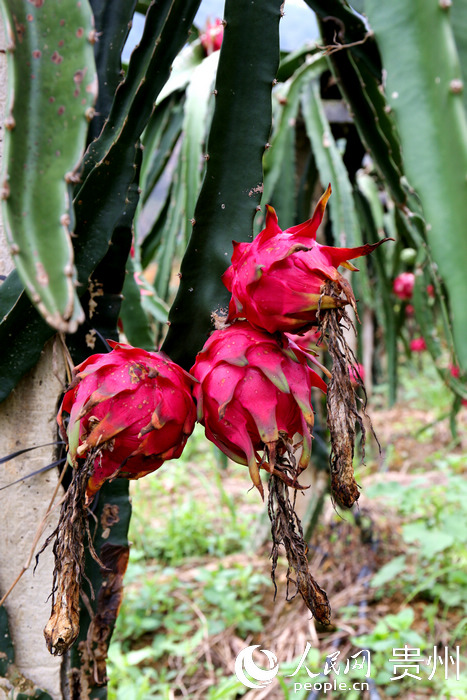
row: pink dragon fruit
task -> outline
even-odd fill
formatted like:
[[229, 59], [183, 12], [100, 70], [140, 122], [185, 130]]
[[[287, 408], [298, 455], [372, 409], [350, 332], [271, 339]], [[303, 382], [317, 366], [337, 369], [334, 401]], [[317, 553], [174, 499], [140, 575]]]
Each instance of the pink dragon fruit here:
[[[316, 234], [323, 217], [326, 205], [331, 193], [330, 185], [317, 204], [312, 218], [304, 223], [283, 231], [279, 228], [276, 213], [272, 207], [267, 206], [266, 225], [252, 243], [234, 243], [232, 263], [223, 276], [223, 282], [232, 295], [229, 307], [228, 321], [245, 317], [253, 326], [273, 333], [277, 331], [295, 333], [309, 329], [317, 322], [316, 312], [319, 306], [322, 310], [355, 302], [351, 286], [336, 269], [341, 265], [351, 270], [358, 270], [349, 260], [371, 253], [384, 239], [375, 244], [369, 244], [354, 248], [343, 248], [321, 245], [316, 242]], [[323, 294], [322, 287], [327, 280], [333, 280], [338, 291], [334, 296]]]
[[156, 470], [168, 459], [179, 457], [189, 436], [193, 431], [196, 418], [196, 410], [191, 391], [193, 383], [192, 377], [162, 353], [150, 352], [127, 345], [109, 341], [113, 349], [110, 353], [92, 355], [74, 369], [74, 378], [64, 397], [57, 419], [62, 437], [68, 442], [68, 460], [74, 467], [79, 465], [78, 459], [87, 457], [94, 449], [96, 455], [86, 491], [86, 499], [88, 503], [105, 481], [117, 476], [136, 479]]
[[427, 348], [426, 342], [424, 338], [422, 337], [417, 337], [413, 339], [410, 342], [409, 346], [411, 351], [417, 353], [423, 352], [428, 349]]
[[412, 298], [414, 285], [415, 281], [415, 275], [410, 272], [403, 272], [396, 277], [393, 282], [393, 292], [399, 299], [408, 301]]
[[206, 55], [208, 56], [216, 51], [220, 50], [222, 44], [224, 29], [224, 25], [221, 19], [217, 18], [213, 24], [208, 18], [205, 29], [200, 35], [200, 41]]
[[[219, 447], [225, 454], [237, 463], [248, 465], [253, 483], [263, 496], [263, 490], [259, 471], [260, 467], [280, 477], [289, 485], [296, 486], [295, 477], [291, 479], [283, 468], [281, 458], [291, 447], [294, 435], [299, 434], [303, 443], [298, 469], [298, 473], [308, 466], [311, 450], [311, 434], [314, 422], [313, 409], [311, 403], [311, 390], [313, 386], [326, 393], [326, 384], [308, 364], [308, 360], [319, 365], [316, 359], [284, 336], [280, 342], [266, 332], [255, 329], [247, 321], [239, 321], [223, 329], [214, 331], [197, 357], [191, 372], [198, 382], [193, 389], [198, 408], [198, 421], [205, 426], [206, 437]], [[264, 458], [258, 454], [264, 450]]]

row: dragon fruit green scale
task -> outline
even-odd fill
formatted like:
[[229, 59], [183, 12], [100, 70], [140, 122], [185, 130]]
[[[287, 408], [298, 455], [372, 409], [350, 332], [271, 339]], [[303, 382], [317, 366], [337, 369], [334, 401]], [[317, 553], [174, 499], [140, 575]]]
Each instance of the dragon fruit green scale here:
[[302, 450], [298, 467], [298, 473], [307, 467], [310, 457], [314, 418], [310, 391], [315, 387], [326, 393], [326, 384], [308, 363], [318, 361], [284, 336], [279, 340], [270, 334], [255, 328], [245, 321], [237, 321], [228, 327], [214, 331], [198, 354], [191, 372], [197, 381], [193, 393], [197, 403], [198, 421], [204, 425], [206, 436], [235, 462], [248, 466], [253, 483], [263, 495], [259, 469], [262, 468], [278, 476], [291, 486], [297, 486], [278, 465], [280, 458], [293, 444], [294, 435], [301, 435]]
[[[279, 332], [299, 333], [307, 330], [317, 322], [316, 310], [332, 308], [355, 302], [351, 287], [337, 269], [340, 265], [351, 270], [358, 270], [349, 260], [368, 254], [383, 241], [352, 248], [342, 248], [322, 245], [316, 242], [317, 229], [322, 221], [326, 205], [332, 191], [329, 186], [317, 204], [312, 218], [304, 223], [282, 231], [279, 226], [276, 214], [272, 207], [267, 207], [265, 227], [251, 243], [234, 243], [232, 263], [223, 276], [223, 282], [232, 295], [229, 306], [228, 321], [245, 318], [254, 326], [272, 333]], [[334, 282], [338, 293], [332, 296], [323, 294], [322, 287], [328, 279]]]
[[74, 379], [65, 395], [57, 418], [61, 434], [68, 445], [68, 460], [73, 467], [79, 467], [81, 460], [94, 453], [95, 457], [86, 492], [88, 503], [105, 481], [117, 476], [137, 479], [159, 468], [165, 460], [179, 457], [189, 436], [193, 431], [196, 418], [196, 410], [192, 395], [193, 378], [163, 353], [148, 351], [109, 341], [113, 349], [110, 353], [92, 355], [74, 369]]

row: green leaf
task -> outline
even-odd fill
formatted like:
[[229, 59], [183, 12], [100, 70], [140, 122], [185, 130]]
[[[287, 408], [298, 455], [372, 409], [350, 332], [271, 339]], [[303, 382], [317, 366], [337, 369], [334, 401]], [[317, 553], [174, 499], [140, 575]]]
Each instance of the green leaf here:
[[379, 588], [392, 581], [402, 572], [406, 570], [407, 563], [405, 555], [400, 555], [381, 567], [381, 569], [372, 577], [370, 584], [372, 588]]
[[151, 5], [147, 14], [143, 35], [139, 44], [132, 54], [126, 78], [118, 87], [110, 115], [99, 137], [89, 148], [86, 155], [84, 170], [85, 181], [74, 197], [77, 220], [75, 250], [82, 263], [78, 265], [80, 283], [86, 284], [89, 275], [105, 254], [109, 245], [109, 232], [113, 231], [126, 207], [126, 194], [135, 177], [135, 168], [139, 147], [137, 142], [148, 122], [156, 99], [169, 75], [172, 61], [185, 42], [200, 0], [162, 0]]
[[286, 228], [296, 223], [295, 213], [296, 209], [296, 137], [295, 130], [289, 128], [286, 133], [284, 141], [282, 145], [282, 151], [280, 159], [281, 167], [281, 172], [270, 198], [270, 201], [274, 208], [278, 217], [278, 221]]
[[439, 552], [443, 551], [453, 545], [455, 541], [454, 536], [450, 533], [444, 531], [437, 528], [428, 528], [425, 523], [421, 521], [405, 524], [402, 530], [404, 541], [408, 543], [418, 542], [420, 545], [420, 552], [423, 557], [431, 558]]
[[404, 631], [410, 629], [415, 617], [414, 610], [410, 607], [406, 607], [401, 610], [396, 614], [392, 614], [386, 615], [384, 619], [388, 626], [395, 630]]

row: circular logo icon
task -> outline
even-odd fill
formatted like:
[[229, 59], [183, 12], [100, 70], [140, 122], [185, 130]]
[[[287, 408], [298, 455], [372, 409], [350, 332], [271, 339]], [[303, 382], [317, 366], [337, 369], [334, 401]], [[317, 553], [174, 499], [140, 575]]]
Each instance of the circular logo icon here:
[[[247, 687], [254, 689], [262, 688], [271, 683], [274, 678], [277, 674], [279, 669], [276, 656], [272, 652], [262, 649], [260, 651], [265, 654], [269, 662], [269, 670], [258, 667], [253, 660], [253, 651], [259, 647], [260, 644], [247, 647], [240, 652], [237, 657], [235, 663], [235, 674], [238, 680]], [[259, 681], [259, 683], [255, 683], [248, 679], [246, 673], [255, 681]]]

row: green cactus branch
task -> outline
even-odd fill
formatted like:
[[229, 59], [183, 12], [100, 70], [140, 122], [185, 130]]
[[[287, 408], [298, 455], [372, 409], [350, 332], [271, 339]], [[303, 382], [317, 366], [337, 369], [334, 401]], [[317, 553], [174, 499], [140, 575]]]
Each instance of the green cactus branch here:
[[[115, 145], [124, 142], [135, 141], [142, 133], [151, 115], [155, 101], [160, 91], [170, 76], [170, 70], [174, 59], [186, 41], [195, 15], [201, 0], [160, 0], [152, 2], [147, 12], [143, 35], [139, 44], [133, 52], [125, 79], [118, 86], [110, 113], [98, 138], [91, 144], [85, 157], [83, 178], [84, 182], [96, 165], [101, 165], [103, 159], [108, 160]], [[82, 195], [78, 190], [77, 197]]]
[[117, 87], [122, 79], [121, 55], [129, 32], [136, 5], [136, 0], [90, 0], [91, 7], [93, 12], [96, 32], [99, 39], [94, 46], [95, 58], [99, 79], [99, 87], [96, 105], [96, 113], [90, 125], [87, 142], [91, 142], [98, 137], [111, 109]]
[[[159, 3], [152, 3], [146, 16], [146, 25], [140, 44], [132, 54], [126, 79], [118, 87], [110, 114], [99, 137], [89, 148], [85, 158], [84, 181], [74, 197], [77, 223], [75, 248], [80, 282], [85, 284], [89, 275], [108, 249], [111, 233], [125, 208], [125, 194], [135, 178], [134, 166], [138, 147], [137, 142], [151, 115], [155, 101], [170, 72], [170, 66], [185, 42], [200, 0], [191, 0], [187, 3], [180, 0], [165, 0]], [[81, 260], [78, 266], [78, 254]]]
[[329, 48], [338, 49], [346, 45], [356, 60], [361, 64], [365, 64], [376, 80], [380, 80], [382, 67], [381, 60], [377, 46], [363, 19], [344, 0], [304, 0], [313, 9], [321, 21], [331, 18], [340, 26], [333, 38], [333, 43]]
[[398, 0], [377, 2], [370, 0], [365, 6], [381, 50], [387, 72], [386, 92], [399, 129], [404, 155], [405, 170], [409, 181], [420, 197], [427, 226], [426, 233], [434, 259], [448, 291], [451, 308], [454, 339], [460, 365], [467, 370], [467, 306], [465, 302], [465, 271], [467, 267], [467, 241], [463, 233], [467, 216], [467, 121], [462, 94], [465, 89], [448, 7], [435, 1], [407, 3]]
[[263, 165], [264, 169], [264, 188], [261, 201], [266, 205], [272, 203], [272, 195], [276, 188], [282, 188], [282, 163], [291, 133], [290, 125], [296, 118], [299, 110], [301, 94], [306, 84], [313, 78], [318, 78], [326, 68], [326, 60], [317, 53], [309, 57], [284, 84], [279, 86], [278, 103], [275, 113], [275, 121], [276, 125], [271, 140], [271, 148], [265, 153]]
[[[83, 316], [76, 289], [76, 275], [70, 234], [74, 227], [71, 190], [76, 181], [96, 93], [96, 72], [91, 42], [95, 41], [91, 11], [87, 1], [62, 0], [55, 3], [25, 3], [18, 0], [2, 0], [1, 7], [7, 34], [8, 98], [2, 180], [3, 216], [7, 240], [18, 271], [28, 294], [48, 323], [55, 329], [74, 332]], [[47, 196], [43, 196], [45, 182]]]
[[[190, 3], [189, 8], [182, 13], [181, 2], [172, 0], [170, 22], [163, 25], [160, 36], [151, 37], [149, 32], [154, 30], [154, 17], [141, 43], [142, 48], [133, 55], [132, 78], [123, 92], [117, 93], [115, 100], [125, 99], [128, 107], [128, 92], [135, 96], [135, 109], [141, 112], [136, 123], [126, 122], [121, 131], [119, 138], [114, 140], [104, 160], [99, 162], [91, 169], [93, 161], [88, 151], [87, 164], [90, 172], [74, 200], [76, 219], [74, 246], [75, 261], [81, 294], [86, 293], [89, 276], [107, 252], [113, 232], [122, 218], [129, 217], [128, 210], [129, 193], [135, 182], [139, 152], [138, 139], [150, 116], [154, 102], [163, 84], [170, 72], [170, 65], [186, 40], [199, 0]], [[53, 329], [44, 324], [21, 290], [15, 274], [7, 288], [3, 284], [0, 293], [5, 310], [0, 323], [0, 336], [5, 342], [1, 343], [0, 356], [0, 400], [5, 398], [23, 375], [38, 361], [44, 343], [53, 333]], [[102, 31], [101, 42], [107, 42], [107, 29], [115, 34], [115, 27], [111, 24]], [[107, 74], [106, 65], [99, 66], [99, 81], [105, 82]], [[175, 32], [175, 9], [181, 10], [178, 15], [179, 27]], [[154, 58], [151, 49], [162, 44], [165, 53], [156, 49]], [[113, 78], [115, 83], [115, 55], [112, 54], [113, 68]], [[48, 253], [53, 250], [48, 238]], [[102, 16], [106, 16], [106, 9], [101, 7]], [[48, 201], [40, 192], [43, 203]], [[124, 38], [120, 35], [120, 45]], [[116, 113], [121, 108], [115, 107]]]
[[402, 205], [406, 200], [406, 194], [401, 184], [402, 170], [402, 162], [399, 143], [392, 120], [386, 109], [386, 102], [380, 91], [381, 73], [377, 71], [380, 64], [376, 47], [367, 27], [343, 0], [334, 0], [324, 3], [319, 0], [304, 0], [318, 15], [321, 32], [325, 46], [330, 50], [328, 59], [340, 89], [350, 109], [361, 139], [371, 154], [377, 168], [387, 183], [396, 202]]
[[279, 38], [280, 0], [259, 0], [253, 3], [246, 0], [227, 0], [225, 7], [225, 29], [216, 82], [216, 104], [208, 142], [207, 169], [194, 214], [195, 221], [186, 254], [182, 262], [180, 287], [169, 317], [171, 325], [163, 348], [172, 359], [186, 368], [190, 368], [197, 352], [201, 349], [211, 329], [211, 314], [228, 303], [228, 295], [220, 277], [229, 264], [232, 251], [232, 240], [251, 240], [253, 220], [260, 201], [263, 184], [262, 161], [271, 128], [271, 92], [279, 62]]

